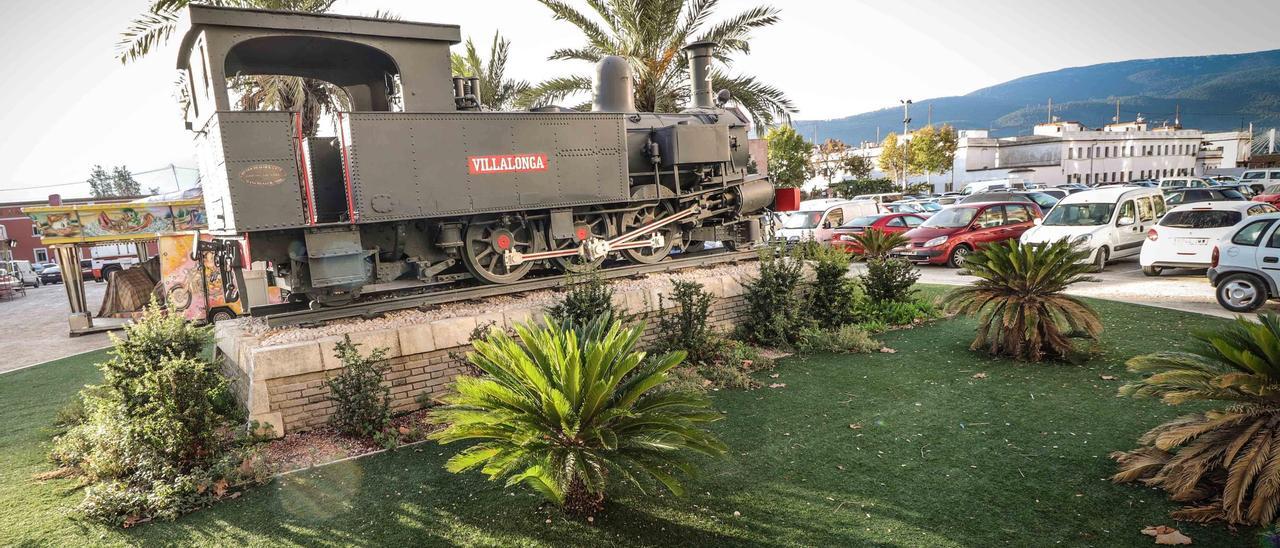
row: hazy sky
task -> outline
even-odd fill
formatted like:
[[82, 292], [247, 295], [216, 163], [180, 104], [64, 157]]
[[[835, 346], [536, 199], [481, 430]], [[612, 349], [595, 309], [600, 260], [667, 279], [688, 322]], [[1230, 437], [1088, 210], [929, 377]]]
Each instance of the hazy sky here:
[[[1125, 59], [1244, 52], [1280, 48], [1277, 0], [1071, 0], [887, 0], [865, 1], [774, 0], [783, 22], [756, 34], [752, 54], [735, 62], [734, 70], [751, 73], [786, 90], [800, 108], [799, 118], [834, 118], [897, 104], [899, 98], [919, 99], [959, 94], [1035, 72]], [[175, 40], [142, 62], [122, 66], [113, 56], [117, 36], [132, 17], [146, 8], [147, 0], [49, 0], [20, 3], [3, 0], [0, 24], [0, 113], [0, 201], [42, 198], [52, 191], [68, 196], [87, 195], [87, 184], [32, 189], [85, 179], [92, 164], [126, 164], [136, 172], [169, 166], [193, 166], [190, 143], [172, 96]], [[391, 10], [406, 19], [462, 25], [463, 34], [486, 44], [497, 29], [514, 42], [510, 75], [535, 81], [556, 74], [588, 71], [584, 64], [545, 61], [551, 50], [581, 43], [568, 23], [552, 21], [547, 10], [533, 0], [338, 0], [338, 13], [367, 14], [379, 9]], [[167, 171], [140, 177], [144, 185], [173, 190], [173, 176]], [[720, 0], [721, 17], [761, 3], [756, 0]], [[190, 186], [193, 172], [180, 170], [180, 184]]]

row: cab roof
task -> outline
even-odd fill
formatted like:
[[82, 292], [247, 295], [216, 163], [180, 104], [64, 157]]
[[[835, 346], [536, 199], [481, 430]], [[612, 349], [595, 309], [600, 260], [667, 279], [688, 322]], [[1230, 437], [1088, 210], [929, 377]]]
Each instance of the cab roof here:
[[1132, 197], [1150, 195], [1158, 195], [1162, 193], [1160, 189], [1151, 187], [1112, 186], [1083, 191], [1066, 196], [1058, 204], [1091, 203], [1114, 203], [1125, 197]]

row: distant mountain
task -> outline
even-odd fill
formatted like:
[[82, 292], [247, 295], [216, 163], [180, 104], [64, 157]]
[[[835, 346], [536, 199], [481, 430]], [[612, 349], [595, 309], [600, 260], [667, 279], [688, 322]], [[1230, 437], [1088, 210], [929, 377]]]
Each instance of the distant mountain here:
[[[1111, 123], [1117, 99], [1121, 104], [1121, 117], [1131, 121], [1139, 112], [1152, 124], [1173, 123], [1176, 108], [1180, 107], [1182, 126], [1210, 131], [1235, 130], [1252, 122], [1259, 127], [1280, 126], [1280, 50], [1241, 54], [1135, 60], [1064, 69], [1024, 77], [962, 95], [917, 101], [911, 108], [912, 127], [923, 126], [929, 105], [933, 105], [933, 123], [949, 123], [960, 129], [990, 129], [998, 136], [1029, 134], [1033, 125], [1047, 120], [1046, 101], [1052, 96], [1054, 115], [1065, 121], [1078, 121], [1091, 128]], [[882, 135], [902, 128], [902, 110], [898, 106], [832, 120], [796, 120], [796, 129], [811, 139], [817, 129], [818, 139], [837, 138], [849, 144], [876, 139], [878, 126]]]

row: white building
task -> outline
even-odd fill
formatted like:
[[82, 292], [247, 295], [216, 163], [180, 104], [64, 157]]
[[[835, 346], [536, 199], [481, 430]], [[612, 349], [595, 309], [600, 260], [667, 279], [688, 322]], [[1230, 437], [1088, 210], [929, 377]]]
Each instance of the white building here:
[[[959, 190], [971, 182], [1012, 179], [1055, 186], [1071, 183], [1089, 184], [1126, 182], [1174, 176], [1200, 175], [1209, 170], [1225, 169], [1243, 166], [1249, 155], [1250, 132], [1203, 133], [1199, 130], [1170, 127], [1150, 128], [1140, 119], [1136, 121], [1110, 124], [1101, 129], [1091, 130], [1076, 122], [1063, 121], [1035, 125], [1032, 135], [1000, 138], [991, 137], [987, 130], [961, 130], [953, 168], [949, 173], [911, 176], [909, 183], [931, 182], [936, 192]], [[876, 144], [866, 144], [849, 152], [877, 161], [881, 149]], [[825, 180], [813, 180], [807, 187], [825, 187]], [[887, 176], [877, 169], [873, 177]]]

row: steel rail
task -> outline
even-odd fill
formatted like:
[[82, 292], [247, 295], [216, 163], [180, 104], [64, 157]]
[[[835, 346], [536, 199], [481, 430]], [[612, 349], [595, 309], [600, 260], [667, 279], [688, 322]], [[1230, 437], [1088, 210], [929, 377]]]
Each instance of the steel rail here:
[[[314, 310], [289, 310], [277, 313], [270, 313], [283, 305], [256, 307], [250, 315], [264, 318], [269, 328], [354, 317], [371, 317], [397, 310], [407, 309], [565, 286], [572, 282], [565, 276], [557, 275], [504, 284], [476, 286], [399, 297]], [[634, 275], [674, 271], [689, 268], [742, 261], [756, 257], [756, 251], [726, 251], [692, 253], [687, 257], [675, 256], [669, 260], [653, 264], [630, 265], [599, 270], [596, 274], [605, 280]]]

